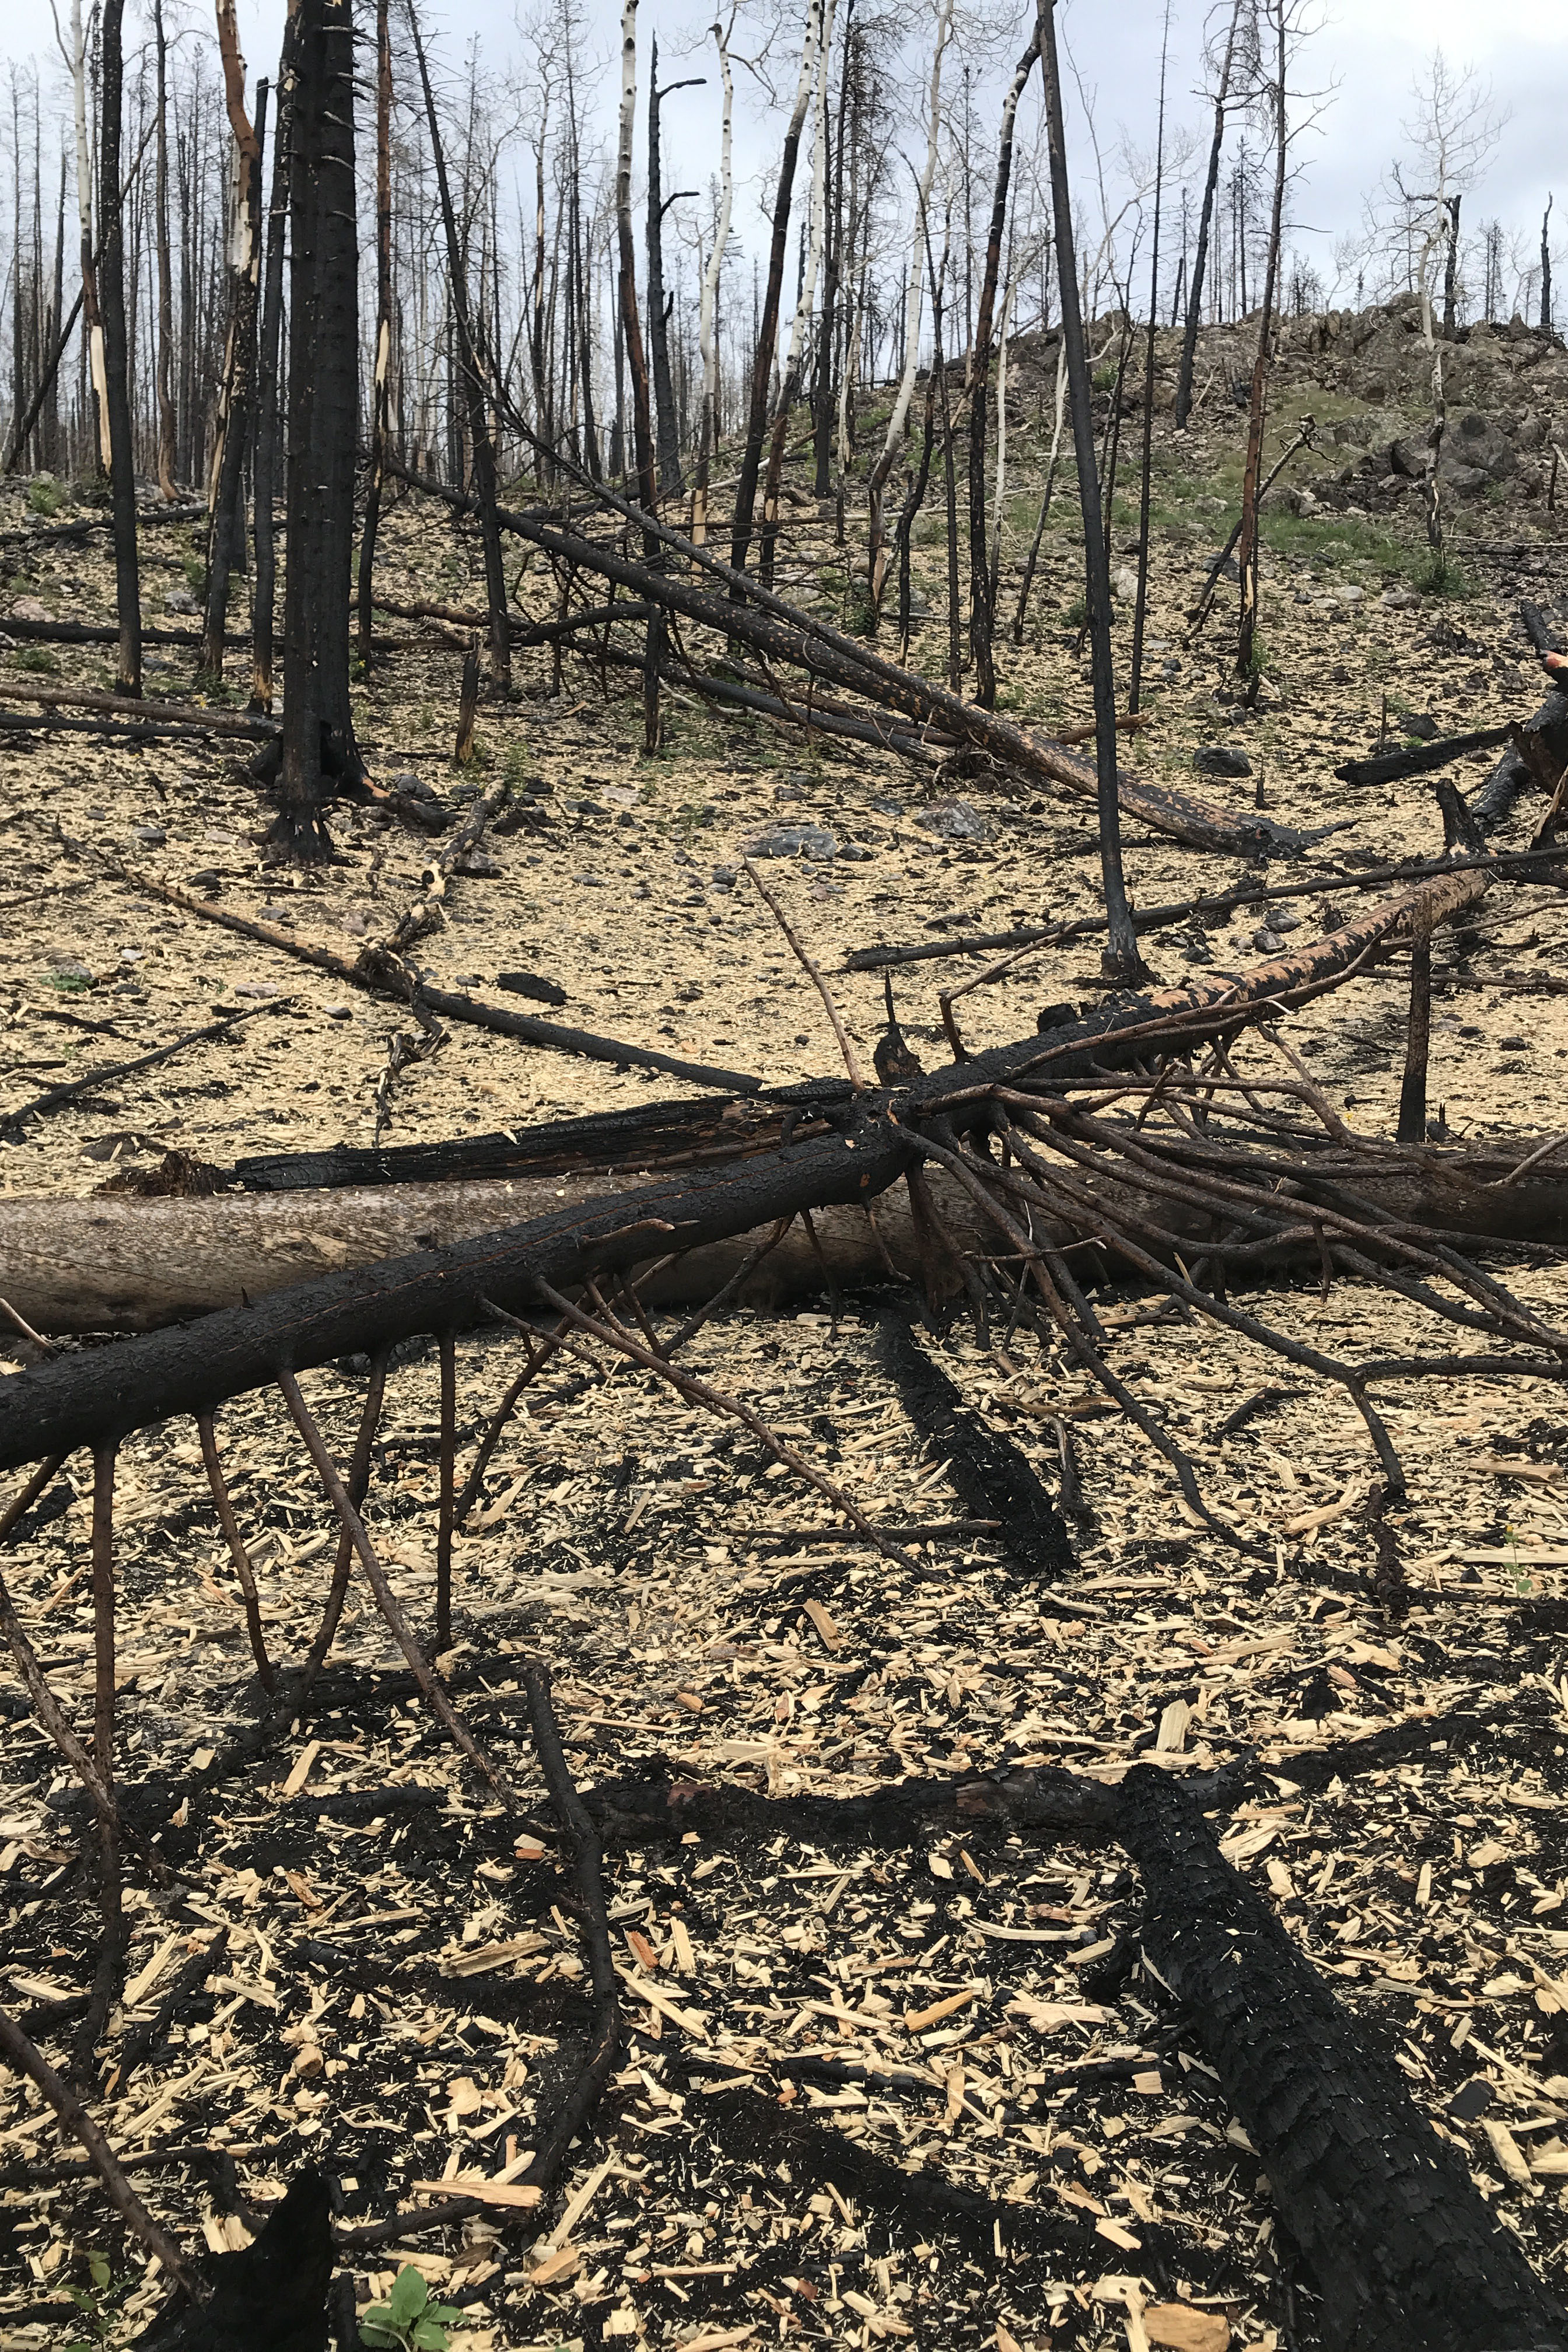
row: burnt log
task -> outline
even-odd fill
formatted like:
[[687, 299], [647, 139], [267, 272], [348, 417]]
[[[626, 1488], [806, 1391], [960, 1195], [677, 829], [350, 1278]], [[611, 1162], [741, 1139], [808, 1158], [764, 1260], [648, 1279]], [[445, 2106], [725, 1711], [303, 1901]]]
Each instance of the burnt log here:
[[1568, 2315], [1533, 2273], [1522, 2249], [1473, 2188], [1466, 2155], [1415, 2106], [1400, 2070], [1342, 2009], [1259, 1895], [1224, 1859], [1200, 1811], [1165, 1772], [1138, 1765], [1119, 1790], [1116, 1832], [1143, 1878], [1142, 1953], [1157, 1977], [1179, 2000], [1268, 2177], [1281, 2220], [1294, 2239], [1323, 2299], [1319, 2324], [1325, 2352], [1562, 2352], [1568, 2344]]

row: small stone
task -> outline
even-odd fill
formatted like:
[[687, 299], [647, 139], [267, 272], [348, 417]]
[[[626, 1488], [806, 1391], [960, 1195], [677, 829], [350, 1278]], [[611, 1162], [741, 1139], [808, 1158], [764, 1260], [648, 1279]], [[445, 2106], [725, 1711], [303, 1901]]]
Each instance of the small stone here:
[[261, 1000], [269, 1000], [277, 997], [281, 992], [275, 984], [260, 982], [239, 983], [234, 991], [235, 996]]
[[18, 622], [47, 624], [53, 617], [38, 598], [30, 596], [24, 596], [16, 600], [9, 608], [9, 617]]
[[984, 820], [968, 804], [960, 800], [937, 803], [919, 814], [915, 821], [924, 829], [934, 833], [943, 839], [964, 840], [984, 840], [988, 835], [989, 829]]
[[1194, 768], [1198, 773], [1219, 777], [1244, 778], [1252, 774], [1250, 761], [1246, 753], [1235, 746], [1200, 746], [1193, 754]]
[[472, 878], [496, 879], [502, 874], [503, 868], [500, 862], [482, 851], [476, 849], [469, 852], [455, 869], [458, 874]]
[[1340, 604], [1352, 605], [1363, 601], [1365, 591], [1360, 585], [1347, 584], [1339, 588], [1336, 593], [1336, 599]]
[[1419, 609], [1420, 598], [1413, 590], [1404, 587], [1395, 587], [1385, 592], [1381, 600], [1384, 608], [1390, 611], [1406, 612]]
[[1119, 601], [1131, 604], [1135, 601], [1138, 589], [1138, 573], [1131, 566], [1121, 565], [1113, 572], [1110, 583], [1113, 596]]
[[163, 600], [163, 606], [165, 614], [180, 615], [193, 615], [199, 609], [195, 599], [188, 588], [174, 588], [166, 592]]
[[132, 826], [132, 838], [143, 846], [155, 847], [164, 845], [168, 836], [164, 827], [151, 824], [145, 824]]
[[1441, 730], [1436, 721], [1427, 715], [1418, 715], [1402, 712], [1400, 716], [1406, 735], [1419, 741], [1431, 742], [1437, 740]]
[[436, 800], [438, 796], [433, 786], [412, 772], [400, 772], [388, 778], [387, 791], [400, 796], [428, 802]]
[[807, 825], [775, 825], [746, 845], [746, 855], [771, 858], [802, 856], [809, 860], [830, 860], [837, 855], [838, 845], [836, 835], [827, 828]]
[[352, 1017], [352, 1009], [350, 1005], [342, 1003], [332, 1003], [322, 1006], [321, 1010], [326, 1017], [334, 1021], [346, 1021]]
[[1253, 935], [1253, 943], [1258, 952], [1266, 955], [1279, 952], [1285, 944], [1281, 935], [1266, 926], [1258, 929]]
[[840, 854], [845, 862], [868, 862], [875, 857], [876, 852], [870, 847], [860, 843], [849, 842], [843, 848]]

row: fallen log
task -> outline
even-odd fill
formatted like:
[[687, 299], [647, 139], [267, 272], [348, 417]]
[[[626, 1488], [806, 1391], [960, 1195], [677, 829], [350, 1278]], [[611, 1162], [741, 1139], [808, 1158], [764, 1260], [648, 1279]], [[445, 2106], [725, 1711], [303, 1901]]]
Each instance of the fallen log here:
[[[635, 561], [615, 545], [554, 527], [534, 515], [497, 509], [500, 525], [578, 569], [591, 571], [719, 635], [744, 643], [771, 661], [819, 675], [834, 685], [985, 751], [1005, 766], [1092, 802], [1098, 790], [1094, 764], [1058, 741], [1033, 735], [879, 655], [873, 647], [796, 610], [648, 517], [660, 541], [728, 586], [738, 586], [745, 601], [731, 601], [682, 575]], [[1190, 846], [1233, 855], [1295, 855], [1318, 839], [1251, 814], [1243, 816], [1124, 772], [1118, 787], [1125, 814]], [[421, 478], [415, 484], [461, 513], [473, 509], [466, 495]]]
[[934, 1073], [898, 1097], [868, 1091], [845, 1109], [841, 1131], [721, 1166], [669, 1175], [477, 1238], [395, 1257], [363, 1272], [337, 1272], [205, 1318], [190, 1330], [155, 1331], [77, 1359], [54, 1360], [0, 1384], [0, 1469], [90, 1442], [101, 1444], [180, 1412], [209, 1412], [224, 1399], [291, 1372], [417, 1335], [481, 1328], [499, 1306], [513, 1315], [541, 1304], [541, 1279], [556, 1291], [595, 1271], [624, 1271], [654, 1256], [678, 1255], [818, 1208], [874, 1201], [921, 1155], [920, 1120], [940, 1112], [958, 1128], [985, 1122], [995, 1089], [1093, 1079], [1118, 1058], [1180, 1049], [1205, 1036], [1235, 1034], [1254, 1020], [1319, 993], [1386, 949], [1413, 924], [1452, 917], [1485, 892], [1484, 875], [1445, 874], [1370, 910], [1321, 941], [1259, 966], [1242, 978], [1161, 992]]
[[490, 1004], [468, 993], [437, 988], [423, 980], [397, 956], [371, 948], [353, 960], [298, 938], [285, 929], [195, 898], [175, 886], [114, 864], [114, 869], [131, 887], [223, 928], [278, 950], [347, 984], [404, 1004], [413, 1003], [447, 1018], [523, 1042], [622, 1066], [642, 1067], [701, 1085], [744, 1091], [759, 1091], [762, 1082], [752, 1076], [700, 1064], [625, 1041], [616, 1040]]
[[[34, 1329], [52, 1335], [94, 1331], [145, 1332], [265, 1297], [326, 1274], [367, 1267], [423, 1249], [444, 1250], [553, 1212], [584, 1212], [618, 1196], [630, 1213], [651, 1176], [579, 1172], [151, 1198], [103, 1193], [86, 1199], [0, 1195], [0, 1294]], [[1479, 1148], [1366, 1146], [1364, 1156], [1331, 1153], [1303, 1166], [1316, 1193], [1350, 1192], [1405, 1223], [1455, 1237], [1568, 1246], [1568, 1145], [1510, 1184], [1510, 1174], [1547, 1139], [1521, 1134]], [[907, 1195], [900, 1187], [879, 1200], [874, 1230], [862, 1207], [800, 1200], [811, 1211], [816, 1243], [796, 1223], [736, 1292], [737, 1304], [772, 1310], [834, 1286], [846, 1292], [887, 1279], [889, 1265], [910, 1283], [921, 1277], [923, 1255]], [[766, 1234], [760, 1225], [691, 1248], [642, 1287], [645, 1304], [657, 1308], [698, 1305], [733, 1277]], [[952, 1241], [971, 1254], [996, 1246], [972, 1198], [938, 1168], [927, 1178]], [[1254, 1255], [1249, 1270], [1270, 1275], [1320, 1263], [1308, 1216], [1300, 1238]], [[1137, 1186], [1104, 1180], [1093, 1189], [1112, 1223], [1138, 1222], [1150, 1203]], [[1188, 1249], [1213, 1240], [1213, 1220], [1195, 1212], [1174, 1222]], [[1038, 1237], [1057, 1248], [1080, 1237], [1066, 1220], [1038, 1219]], [[670, 1168], [710, 1165], [718, 1151], [672, 1160]], [[735, 1150], [723, 1160], [745, 1167], [752, 1155]], [[656, 1237], [642, 1257], [662, 1253]]]
[[1278, 2210], [1323, 2297], [1319, 2324], [1325, 2352], [1561, 2352], [1568, 2344], [1568, 2315], [1535, 2275], [1521, 2248], [1473, 2188], [1466, 2156], [1416, 2108], [1402, 2074], [1344, 2012], [1261, 1896], [1223, 1858], [1203, 1815], [1166, 1772], [1137, 1765], [1118, 1790], [1116, 1832], [1143, 1878], [1142, 1953], [1154, 1974], [1181, 2001], [1269, 2179]]

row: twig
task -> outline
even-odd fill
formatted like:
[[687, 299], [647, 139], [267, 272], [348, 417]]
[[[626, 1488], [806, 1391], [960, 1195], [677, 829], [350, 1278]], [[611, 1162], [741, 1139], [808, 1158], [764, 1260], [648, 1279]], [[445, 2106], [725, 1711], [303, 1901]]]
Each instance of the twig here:
[[[539, 1276], [536, 1286], [558, 1313], [588, 1336], [614, 1347], [670, 1383], [690, 1402], [700, 1403], [710, 1411], [737, 1417], [767, 1449], [825, 1496], [893, 1564], [917, 1576], [928, 1573], [924, 1566], [885, 1538], [842, 1487], [809, 1464], [771, 1429], [749, 1406], [718, 1391], [646, 1349], [619, 1324], [601, 1323], [585, 1315]], [[510, 1320], [499, 1307], [494, 1310], [500, 1319]]]
[[518, 1811], [517, 1800], [503, 1774], [461, 1722], [423, 1653], [393, 1591], [362, 1521], [291, 1371], [279, 1371], [277, 1381], [341, 1523], [360, 1559], [380, 1610], [409, 1664], [420, 1690], [454, 1742], [489, 1782], [508, 1812]]
[[179, 2246], [141, 2203], [109, 2145], [74, 2092], [54, 2070], [18, 2023], [0, 2009], [0, 2047], [14, 2064], [35, 2083], [64, 2126], [80, 2140], [113, 2208], [172, 2279], [181, 2286], [193, 2302], [204, 2303], [210, 2290], [189, 2265]]
[[837, 1043], [850, 1083], [857, 1092], [864, 1091], [868, 1084], [838, 1012], [817, 964], [806, 952], [779, 903], [763, 879], [753, 861], [748, 857], [742, 860], [746, 871], [775, 919], [786, 941], [818, 992]]
[[261, 1622], [254, 1565], [240, 1531], [217, 1451], [213, 1416], [199, 1415], [197, 1424], [203, 1457], [218, 1517], [241, 1588], [248, 1636], [262, 1688], [269, 1694], [275, 1690], [277, 1678], [267, 1651]]
[[218, 1039], [249, 1019], [288, 1009], [294, 1000], [286, 998], [243, 1011], [182, 1034], [168, 1045], [118, 1065], [110, 1066], [58, 1086], [5, 1115], [0, 1124], [14, 1141], [22, 1139], [22, 1123], [28, 1118], [45, 1115], [107, 1084], [166, 1060], [191, 1045]]

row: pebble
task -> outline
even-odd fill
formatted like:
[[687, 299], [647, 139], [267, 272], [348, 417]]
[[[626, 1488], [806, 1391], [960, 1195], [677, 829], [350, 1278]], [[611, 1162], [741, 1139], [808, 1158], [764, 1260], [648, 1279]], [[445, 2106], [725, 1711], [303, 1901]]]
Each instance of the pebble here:
[[1421, 600], [1414, 589], [1396, 587], [1385, 592], [1381, 600], [1383, 607], [1387, 610], [1406, 612], [1419, 609]]
[[968, 804], [959, 800], [936, 804], [918, 814], [915, 822], [924, 829], [934, 833], [944, 839], [980, 840], [987, 839], [989, 829], [984, 819]]
[[170, 614], [187, 615], [195, 614], [199, 609], [195, 599], [188, 588], [174, 588], [166, 592], [163, 600], [163, 607], [165, 613]]
[[9, 609], [9, 617], [19, 622], [47, 623], [53, 617], [38, 598], [24, 596], [14, 601]]
[[153, 847], [164, 845], [168, 837], [166, 829], [160, 825], [146, 824], [132, 826], [132, 837], [143, 846]]
[[279, 987], [271, 983], [257, 982], [239, 983], [234, 990], [235, 996], [263, 1000], [275, 999], [280, 992]]
[[335, 1021], [346, 1021], [352, 1017], [352, 1009], [350, 1005], [342, 1003], [325, 1004], [321, 1009], [326, 1017]]
[[1193, 754], [1193, 766], [1197, 772], [1213, 776], [1243, 778], [1252, 775], [1251, 762], [1247, 754], [1237, 747], [1214, 745], [1199, 747]]
[[752, 856], [772, 858], [801, 856], [812, 860], [830, 860], [839, 853], [837, 835], [829, 829], [818, 826], [781, 824], [771, 827], [746, 845], [746, 854]]

